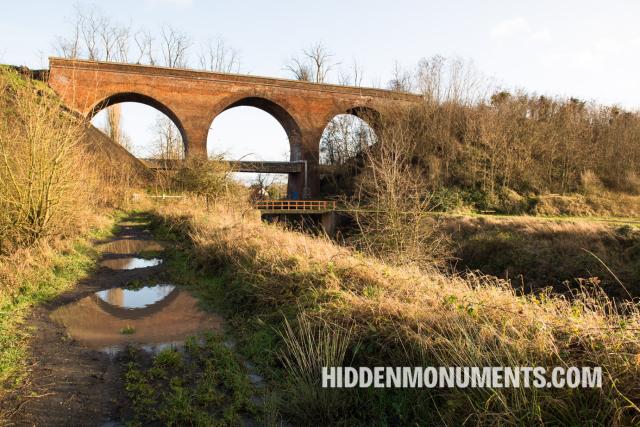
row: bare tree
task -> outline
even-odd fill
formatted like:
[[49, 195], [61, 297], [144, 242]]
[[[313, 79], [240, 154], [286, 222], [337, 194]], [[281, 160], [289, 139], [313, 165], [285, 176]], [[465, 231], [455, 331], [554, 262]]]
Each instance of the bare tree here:
[[411, 92], [413, 85], [413, 78], [412, 74], [408, 71], [402, 68], [398, 62], [396, 62], [394, 68], [392, 78], [388, 83], [388, 88], [395, 91], [404, 92]]
[[336, 116], [330, 121], [322, 135], [320, 145], [320, 163], [337, 165], [344, 164], [372, 145], [376, 142], [376, 137], [372, 128], [363, 120], [355, 116], [346, 114]]
[[157, 114], [152, 130], [155, 134], [155, 140], [154, 157], [163, 160], [179, 160], [184, 158], [184, 147], [182, 137], [179, 130], [173, 122], [167, 117], [161, 114]]
[[333, 54], [329, 53], [327, 49], [320, 43], [316, 43], [309, 48], [304, 50], [302, 58], [298, 57], [292, 58], [290, 63], [284, 68], [293, 73], [296, 79], [306, 81], [318, 83], [326, 82], [328, 74], [337, 64], [332, 61]]
[[78, 6], [77, 11], [77, 15], [76, 19], [80, 22], [81, 37], [86, 51], [87, 59], [92, 60], [99, 60], [101, 55], [100, 53], [99, 40], [99, 24], [96, 10], [93, 8], [88, 12], [84, 12]]
[[312, 75], [312, 71], [309, 65], [302, 60], [298, 58], [292, 58], [290, 63], [284, 68], [293, 73], [296, 80], [305, 81], [311, 82], [313, 80]]
[[103, 131], [109, 138], [131, 152], [133, 147], [129, 138], [124, 132], [122, 128], [122, 122], [121, 118], [122, 112], [120, 103], [108, 107], [106, 110], [106, 119], [104, 125]]
[[75, 10], [75, 15], [73, 21], [73, 29], [69, 38], [59, 37], [56, 43], [56, 51], [61, 55], [68, 58], [78, 58], [82, 57], [92, 60], [100, 60], [126, 62], [128, 58], [129, 27], [115, 23], [108, 17], [102, 14], [95, 6], [87, 9], [77, 6]]
[[113, 140], [118, 143], [121, 143], [122, 138], [121, 119], [121, 105], [117, 104], [118, 105], [113, 105], [107, 108], [106, 132], [105, 133]]
[[415, 80], [415, 88], [428, 100], [436, 102], [454, 102], [469, 105], [473, 105], [486, 100], [491, 92], [495, 91], [495, 86], [491, 80], [477, 70], [472, 62], [459, 58], [447, 58], [437, 55], [430, 58], [421, 60], [418, 64]]
[[219, 39], [217, 40], [209, 39], [206, 44], [201, 47], [199, 58], [200, 67], [205, 70], [209, 71], [229, 73], [235, 72], [239, 72], [240, 66], [240, 61], [238, 53], [234, 48], [227, 46], [223, 39]]
[[399, 264], [414, 263], [423, 267], [435, 265], [445, 259], [448, 252], [448, 243], [446, 237], [439, 232], [428, 212], [432, 209], [431, 196], [428, 190], [427, 177], [421, 167], [414, 162], [414, 154], [422, 140], [422, 128], [414, 126], [415, 121], [414, 110], [398, 108], [384, 111], [379, 118], [379, 143], [364, 151], [365, 167], [359, 179], [355, 204], [356, 220], [361, 232], [352, 239], [358, 246], [374, 255], [384, 256], [388, 260]]
[[155, 58], [154, 47], [154, 39], [150, 32], [143, 30], [138, 30], [134, 35], [134, 41], [137, 48], [136, 63], [140, 64], [146, 61], [150, 65], [156, 65], [157, 62]]
[[330, 54], [322, 44], [318, 43], [308, 48], [310, 49], [304, 51], [305, 56], [310, 60], [313, 66], [313, 70], [315, 77], [315, 82], [318, 83], [325, 82], [329, 72], [336, 64], [331, 63], [331, 58], [334, 54]]
[[169, 25], [163, 25], [161, 32], [161, 50], [165, 66], [175, 68], [186, 68], [188, 64], [188, 51], [192, 43], [188, 35], [176, 29]]
[[346, 72], [342, 70], [339, 74], [338, 82], [342, 85], [350, 85], [360, 87], [362, 84], [363, 76], [363, 72], [356, 59], [354, 57], [350, 70]]
[[54, 45], [54, 48], [57, 54], [62, 57], [71, 59], [80, 58], [83, 54], [81, 50], [81, 22], [77, 18], [73, 24], [72, 32], [69, 37], [58, 36]]
[[114, 60], [118, 62], [128, 62], [130, 35], [131, 31], [130, 27], [124, 26], [111, 26], [106, 32], [113, 40], [110, 58], [110, 60]]

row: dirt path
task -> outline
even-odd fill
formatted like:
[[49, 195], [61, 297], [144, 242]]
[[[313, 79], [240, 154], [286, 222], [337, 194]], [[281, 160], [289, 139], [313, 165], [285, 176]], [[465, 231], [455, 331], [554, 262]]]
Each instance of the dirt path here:
[[[30, 374], [27, 383], [21, 385], [13, 396], [0, 404], [1, 409], [10, 413], [9, 425], [66, 425], [81, 426], [114, 425], [123, 404], [122, 365], [105, 353], [86, 348], [69, 336], [63, 326], [52, 320], [50, 314], [58, 308], [83, 298], [101, 290], [124, 286], [129, 283], [151, 281], [156, 277], [161, 277], [165, 267], [159, 266], [129, 270], [115, 270], [102, 266], [72, 289], [51, 302], [37, 307], [26, 323], [33, 333], [31, 348]], [[126, 220], [113, 240], [138, 241], [151, 241], [151, 236], [144, 224], [138, 223], [142, 218], [132, 217]], [[129, 255], [122, 253], [103, 252], [102, 260], [116, 260]], [[136, 245], [128, 245], [134, 249]]]

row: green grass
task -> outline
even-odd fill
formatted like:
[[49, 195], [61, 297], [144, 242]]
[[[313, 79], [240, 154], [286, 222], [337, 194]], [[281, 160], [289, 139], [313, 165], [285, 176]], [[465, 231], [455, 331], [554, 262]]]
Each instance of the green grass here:
[[227, 319], [229, 333], [237, 343], [239, 352], [260, 369], [261, 373], [270, 378], [276, 378], [282, 375], [278, 368], [277, 351], [281, 340], [276, 331], [286, 317], [295, 317], [295, 307], [283, 307], [283, 311], [275, 312], [268, 310], [262, 312], [249, 309], [254, 307], [249, 283], [235, 280], [231, 270], [213, 275], [197, 266], [184, 244], [175, 234], [170, 234], [159, 223], [156, 228], [156, 235], [173, 241], [173, 246], [165, 251], [164, 257], [170, 281], [185, 287], [197, 298], [202, 309], [223, 315]]
[[125, 387], [131, 405], [126, 416], [129, 425], [134, 426], [154, 424], [172, 426], [190, 425], [195, 426], [227, 426], [240, 424], [242, 415], [251, 414], [256, 412], [251, 403], [252, 387], [237, 356], [223, 344], [221, 336], [209, 334], [201, 342], [193, 337], [187, 340], [184, 353], [173, 349], [167, 349], [156, 355], [150, 363], [145, 361], [144, 354], [134, 349], [130, 349], [128, 365], [125, 376]]
[[135, 328], [129, 325], [126, 326], [122, 328], [121, 327], [120, 333], [123, 335], [131, 335], [135, 333]]
[[54, 91], [50, 88], [48, 84], [39, 80], [33, 80], [26, 77], [17, 72], [14, 68], [8, 65], [0, 64], [0, 73], [3, 73], [7, 78], [8, 82], [12, 88], [32, 88], [50, 96], [56, 96]]

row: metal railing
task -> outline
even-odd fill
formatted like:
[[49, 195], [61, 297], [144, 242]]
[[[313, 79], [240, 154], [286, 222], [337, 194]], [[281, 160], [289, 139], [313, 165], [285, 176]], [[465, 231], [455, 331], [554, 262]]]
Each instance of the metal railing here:
[[254, 207], [259, 210], [280, 211], [320, 211], [335, 210], [336, 206], [336, 201], [308, 200], [259, 200], [254, 202]]

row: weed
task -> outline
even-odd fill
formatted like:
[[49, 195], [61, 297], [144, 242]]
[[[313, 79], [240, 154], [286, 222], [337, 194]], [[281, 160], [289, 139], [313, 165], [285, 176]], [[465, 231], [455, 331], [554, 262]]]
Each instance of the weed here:
[[242, 414], [250, 414], [255, 411], [250, 401], [252, 388], [237, 357], [222, 344], [220, 336], [206, 335], [200, 339], [193, 337], [186, 342], [184, 354], [172, 348], [165, 350], [156, 355], [149, 366], [144, 367], [139, 353], [132, 351], [125, 376], [125, 387], [131, 403], [130, 414], [126, 414], [131, 421], [130, 425], [146, 425], [152, 423], [174, 426], [183, 425], [208, 426], [219, 426], [238, 425]]
[[131, 335], [135, 333], [135, 328], [129, 325], [126, 326], [120, 329], [120, 333], [123, 335]]

